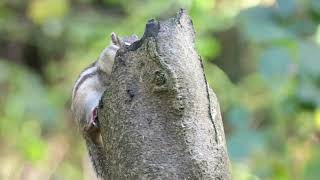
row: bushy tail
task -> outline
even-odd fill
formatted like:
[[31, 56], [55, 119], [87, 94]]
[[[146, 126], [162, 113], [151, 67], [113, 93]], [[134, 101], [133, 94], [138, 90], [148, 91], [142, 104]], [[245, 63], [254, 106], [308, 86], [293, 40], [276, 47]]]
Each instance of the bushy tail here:
[[94, 138], [86, 137], [85, 137], [87, 149], [89, 154], [90, 160], [91, 158], [92, 165], [95, 171], [98, 178], [102, 179], [106, 179], [107, 174], [107, 162], [105, 153], [103, 145], [100, 141], [95, 141]]

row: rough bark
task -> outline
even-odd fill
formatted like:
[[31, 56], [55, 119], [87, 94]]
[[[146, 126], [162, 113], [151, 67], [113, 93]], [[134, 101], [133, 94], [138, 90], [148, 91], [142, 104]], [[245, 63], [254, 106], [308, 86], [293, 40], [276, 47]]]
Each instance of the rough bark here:
[[184, 11], [180, 10], [176, 17], [163, 21], [150, 20], [146, 26], [144, 36], [138, 41], [128, 47], [120, 49], [117, 53], [111, 76], [111, 85], [106, 91], [100, 103], [99, 118], [102, 130], [102, 138], [105, 145], [105, 151], [108, 160], [105, 168], [107, 176], [105, 179], [213, 179], [226, 180], [230, 179], [229, 164], [223, 128], [218, 101], [212, 90], [208, 87], [204, 73], [201, 58], [197, 53], [194, 46], [195, 35], [191, 19]]

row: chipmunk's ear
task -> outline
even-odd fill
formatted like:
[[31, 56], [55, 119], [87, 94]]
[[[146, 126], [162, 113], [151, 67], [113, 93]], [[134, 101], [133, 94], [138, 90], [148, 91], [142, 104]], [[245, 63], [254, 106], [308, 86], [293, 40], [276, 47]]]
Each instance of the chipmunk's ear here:
[[136, 34], [133, 34], [132, 37], [136, 40], [140, 39], [139, 38]]
[[114, 45], [120, 46], [121, 45], [121, 41], [119, 37], [116, 33], [112, 32], [111, 35], [111, 40]]

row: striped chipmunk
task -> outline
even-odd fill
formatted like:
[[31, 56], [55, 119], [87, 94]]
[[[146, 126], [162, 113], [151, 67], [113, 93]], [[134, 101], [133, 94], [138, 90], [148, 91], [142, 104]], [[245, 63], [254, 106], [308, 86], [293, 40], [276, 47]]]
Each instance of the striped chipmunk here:
[[79, 76], [74, 85], [72, 93], [72, 100], [71, 107], [73, 119], [76, 121], [83, 136], [85, 140], [90, 159], [91, 159], [92, 165], [98, 177], [105, 177], [105, 170], [104, 170], [106, 158], [104, 153], [102, 141], [101, 139], [99, 123], [97, 115], [98, 105], [103, 93], [110, 82], [109, 81], [109, 77], [111, 73], [114, 60], [117, 50], [121, 47], [130, 45], [139, 39], [136, 35], [121, 38], [114, 33], [111, 33], [111, 43], [103, 50], [98, 59], [82, 71]]

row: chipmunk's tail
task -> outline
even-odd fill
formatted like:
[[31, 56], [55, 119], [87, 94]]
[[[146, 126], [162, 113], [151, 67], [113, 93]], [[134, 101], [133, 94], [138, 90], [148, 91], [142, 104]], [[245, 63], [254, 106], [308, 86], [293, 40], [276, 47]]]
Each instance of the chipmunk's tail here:
[[107, 170], [108, 170], [106, 157], [103, 145], [101, 142], [94, 141], [94, 139], [89, 137], [86, 137], [86, 144], [90, 159], [91, 159], [92, 165], [95, 171], [98, 178], [102, 179], [106, 179], [107, 175]]

